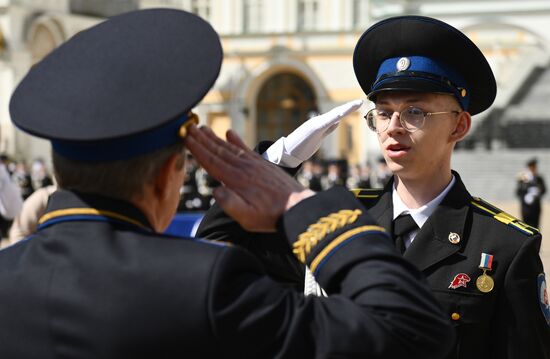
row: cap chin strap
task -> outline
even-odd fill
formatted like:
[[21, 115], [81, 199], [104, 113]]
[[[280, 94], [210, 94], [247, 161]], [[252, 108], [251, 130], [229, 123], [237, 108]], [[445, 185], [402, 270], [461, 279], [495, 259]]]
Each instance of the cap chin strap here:
[[444, 85], [444, 86], [448, 87], [449, 91], [453, 93], [459, 93], [460, 95], [465, 94], [461, 97], [466, 97], [467, 93], [466, 89], [463, 88], [456, 85], [449, 79], [443, 76], [432, 74], [427, 72], [419, 71], [398, 71], [391, 73], [387, 73], [379, 77], [373, 86], [373, 90], [381, 83], [388, 79], [393, 78], [405, 77], [410, 78], [421, 78], [434, 81], [435, 83]]
[[[373, 84], [371, 92], [366, 96], [370, 100], [374, 100], [377, 93], [384, 91], [413, 91], [448, 94], [454, 95], [463, 110], [467, 110], [469, 103], [468, 91], [464, 88], [455, 85], [452, 81], [445, 77], [424, 72], [418, 71], [397, 71], [399, 72], [388, 73], [383, 75]], [[410, 81], [418, 80], [431, 82], [441, 87], [442, 91], [424, 91], [420, 88], [406, 87], [390, 87], [378, 88], [382, 85], [393, 80], [399, 81], [400, 78]]]

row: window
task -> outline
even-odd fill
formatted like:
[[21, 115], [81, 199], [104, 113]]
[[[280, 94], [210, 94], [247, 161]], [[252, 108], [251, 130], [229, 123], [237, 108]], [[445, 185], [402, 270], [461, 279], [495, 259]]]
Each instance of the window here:
[[263, 20], [262, 15], [262, 0], [243, 0], [243, 33], [254, 33], [261, 32], [262, 28], [261, 25]]
[[208, 21], [210, 20], [210, 0], [192, 0], [191, 3], [191, 12], [199, 16]]
[[[138, 0], [118, 0], [114, 1], [100, 0], [95, 1], [81, 0], [70, 0], [69, 5], [70, 13], [76, 14], [100, 17], [108, 17], [124, 13], [130, 11], [139, 9], [139, 4]], [[47, 2], [42, 2], [43, 4]]]
[[297, 27], [298, 31], [309, 31], [317, 29], [318, 13], [318, 8], [319, 8], [317, 0], [299, 0], [298, 5]]
[[370, 12], [369, 4], [371, 0], [353, 0], [352, 17], [352, 23], [354, 29], [365, 29], [369, 26]]

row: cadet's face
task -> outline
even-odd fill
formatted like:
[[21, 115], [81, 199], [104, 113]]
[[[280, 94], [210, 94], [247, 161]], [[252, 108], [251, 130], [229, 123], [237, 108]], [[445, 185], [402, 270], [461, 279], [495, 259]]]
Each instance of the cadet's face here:
[[384, 157], [391, 171], [402, 179], [418, 180], [423, 179], [429, 180], [432, 176], [436, 176], [450, 169], [450, 157], [456, 140], [451, 135], [457, 125], [457, 114], [445, 114], [426, 117], [424, 126], [412, 133], [404, 129], [399, 120], [399, 112], [410, 106], [414, 106], [426, 112], [461, 111], [458, 103], [452, 96], [439, 94], [407, 92], [390, 92], [377, 95], [376, 108], [394, 112], [387, 130], [378, 134], [379, 144]]

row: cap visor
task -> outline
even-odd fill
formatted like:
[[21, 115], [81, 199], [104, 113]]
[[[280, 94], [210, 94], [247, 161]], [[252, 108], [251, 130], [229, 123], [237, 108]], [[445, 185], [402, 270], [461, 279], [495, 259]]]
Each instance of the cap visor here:
[[368, 100], [374, 101], [378, 93], [393, 91], [407, 91], [429, 93], [434, 93], [455, 94], [449, 88], [441, 84], [424, 79], [406, 78], [398, 78], [394, 79], [389, 79], [376, 86], [375, 90], [371, 91], [367, 96]]

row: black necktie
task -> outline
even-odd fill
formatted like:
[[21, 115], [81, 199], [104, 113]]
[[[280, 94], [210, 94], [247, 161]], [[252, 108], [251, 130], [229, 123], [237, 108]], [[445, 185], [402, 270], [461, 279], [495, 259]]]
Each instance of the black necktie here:
[[414, 220], [410, 214], [400, 214], [393, 222], [393, 231], [396, 248], [403, 254], [405, 251], [405, 238], [407, 234], [416, 229], [418, 229], [418, 227]]

